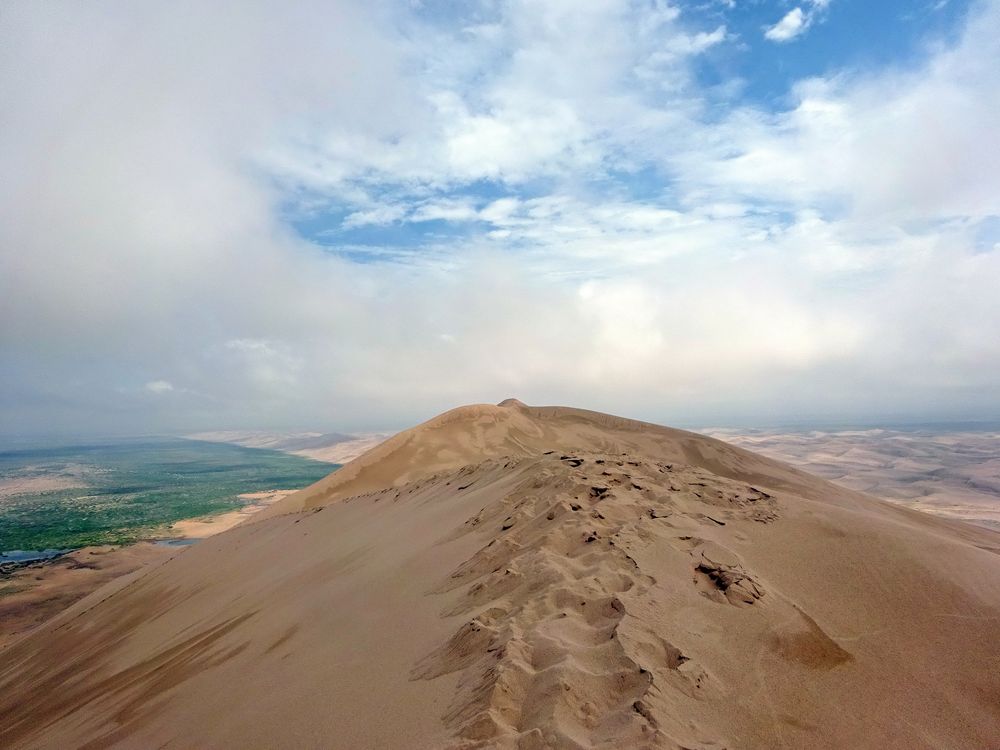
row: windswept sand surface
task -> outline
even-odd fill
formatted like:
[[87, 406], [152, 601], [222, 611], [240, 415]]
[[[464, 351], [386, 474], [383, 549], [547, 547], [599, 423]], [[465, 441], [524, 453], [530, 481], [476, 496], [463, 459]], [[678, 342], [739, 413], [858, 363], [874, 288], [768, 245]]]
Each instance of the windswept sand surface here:
[[398, 435], [331, 476], [149, 570], [123, 587], [97, 592], [5, 650], [0, 668], [0, 746], [17, 748], [112, 747], [285, 748], [987, 748], [1000, 746], [1000, 540], [997, 533], [887, 504], [705, 436], [565, 408], [531, 408], [507, 401], [499, 406], [462, 407]]
[[[109, 545], [83, 548], [53, 559], [24, 564], [0, 564], [0, 651], [12, 641], [108, 583], [154, 563], [161, 562], [184, 548], [141, 542], [123, 547]], [[246, 504], [231, 512], [180, 521], [169, 528], [171, 538], [200, 540], [234, 527], [262, 509], [295, 492], [291, 490], [274, 490], [240, 495]]]
[[130, 574], [148, 564], [161, 561], [175, 553], [177, 549], [145, 542], [126, 547], [105, 546], [81, 548], [55, 559], [20, 565], [8, 564], [0, 567], [0, 661], [5, 647], [16, 638], [57, 614], [92, 592], [122, 576]]
[[1000, 530], [1000, 433], [986, 431], [933, 432], [875, 429], [859, 431], [826, 431], [791, 432], [711, 430], [706, 433], [742, 447], [789, 463], [842, 485], [933, 514], [965, 520]]

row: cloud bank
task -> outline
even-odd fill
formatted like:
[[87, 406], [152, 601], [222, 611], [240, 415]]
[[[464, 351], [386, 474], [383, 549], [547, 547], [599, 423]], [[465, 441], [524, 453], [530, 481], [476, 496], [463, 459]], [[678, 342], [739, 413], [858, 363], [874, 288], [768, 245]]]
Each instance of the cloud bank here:
[[443, 10], [418, 4], [366, 3], [12, 3], [0, 20], [0, 168], [8, 178], [0, 182], [0, 402], [5, 432], [81, 431], [121, 432], [260, 427], [398, 427], [456, 404], [516, 395], [529, 402], [572, 403], [673, 423], [999, 418], [1000, 151], [994, 147], [1000, 108], [1000, 4], [976, 4], [959, 36], [901, 67], [843, 71], [800, 80], [777, 107], [741, 97], [739, 78], [708, 82], [700, 72], [708, 60], [737, 55], [742, 41], [724, 22], [699, 23], [684, 8], [666, 4], [512, 2]]

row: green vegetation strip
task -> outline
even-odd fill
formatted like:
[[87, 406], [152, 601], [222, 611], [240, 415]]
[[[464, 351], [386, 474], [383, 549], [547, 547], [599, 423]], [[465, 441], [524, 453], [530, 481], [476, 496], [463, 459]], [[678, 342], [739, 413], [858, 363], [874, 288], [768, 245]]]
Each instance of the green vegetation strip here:
[[85, 487], [17, 495], [0, 499], [0, 551], [73, 548], [101, 544], [126, 544], [145, 538], [179, 520], [228, 511], [241, 506], [238, 494], [305, 487], [329, 474], [337, 466], [275, 451], [171, 438], [82, 446], [0, 452], [0, 478], [13, 478], [74, 475], [80, 478]]

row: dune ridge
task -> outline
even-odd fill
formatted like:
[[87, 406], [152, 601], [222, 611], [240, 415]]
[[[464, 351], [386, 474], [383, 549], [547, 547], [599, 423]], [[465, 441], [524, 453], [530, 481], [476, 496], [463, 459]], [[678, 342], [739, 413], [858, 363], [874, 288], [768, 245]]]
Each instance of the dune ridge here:
[[[696, 587], [717, 603], [749, 607], [765, 594], [732, 552], [687, 531], [724, 525], [735, 514], [764, 524], [777, 519], [775, 499], [757, 488], [728, 482], [710, 494], [698, 491], [706, 474], [697, 470], [603, 454], [577, 453], [533, 461], [505, 462], [501, 468], [525, 472], [527, 478], [513, 491], [467, 520], [459, 534], [473, 533], [479, 527], [500, 528], [501, 534], [460, 565], [438, 592], [462, 589], [462, 597], [445, 615], [457, 616], [480, 611], [414, 669], [413, 676], [426, 680], [461, 669], [460, 687], [444, 719], [466, 742], [455, 747], [507, 744], [513, 747], [584, 747], [624, 741], [633, 747], [661, 747], [670, 740], [697, 741], [696, 732], [670, 721], [653, 689], [666, 689], [682, 702], [705, 688], [706, 674], [698, 663], [660, 635], [649, 619], [634, 614], [654, 606], [656, 581], [629, 552], [638, 533], [664, 541], [690, 560]], [[700, 512], [687, 500], [706, 501], [715, 508], [713, 517]], [[669, 481], [666, 493], [656, 486]]]
[[325, 478], [282, 501], [257, 518], [316, 508], [345, 496], [400, 483], [488, 458], [536, 455], [547, 450], [620, 449], [658, 455], [666, 459], [708, 466], [721, 476], [763, 481], [809, 493], [815, 485], [815, 478], [783, 464], [707, 436], [589, 410], [557, 406], [530, 407], [515, 399], [508, 399], [497, 405], [479, 404], [457, 407], [392, 437]]
[[396, 436], [323, 481], [281, 501], [242, 525], [200, 543], [125, 585], [98, 592], [0, 653], [0, 745], [15, 748], [108, 747], [651, 748], [892, 748], [997, 747], [1000, 737], [1000, 535], [893, 506], [706, 437], [586, 411], [508, 403], [462, 407]]

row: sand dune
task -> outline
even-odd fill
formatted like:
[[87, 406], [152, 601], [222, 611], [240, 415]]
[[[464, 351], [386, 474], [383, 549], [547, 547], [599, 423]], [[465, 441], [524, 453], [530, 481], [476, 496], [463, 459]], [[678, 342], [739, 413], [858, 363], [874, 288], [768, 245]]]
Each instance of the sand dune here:
[[0, 653], [0, 746], [21, 748], [109, 747], [538, 748], [986, 748], [1000, 746], [1000, 534], [890, 505], [711, 438], [580, 410], [509, 403], [456, 409], [387, 441], [319, 483], [276, 503], [242, 525], [206, 540], [132, 581], [99, 591]]
[[302, 433], [282, 433], [251, 431], [216, 431], [191, 434], [184, 437], [195, 440], [230, 443], [253, 448], [266, 448], [330, 463], [342, 464], [351, 461], [390, 437], [389, 434], [376, 432], [357, 434], [323, 433], [314, 432]]
[[169, 526], [168, 536], [184, 539], [203, 539], [230, 529], [244, 522], [250, 517], [265, 508], [296, 492], [296, 490], [268, 490], [259, 492], [239, 494], [238, 498], [245, 504], [231, 511], [177, 521]]

